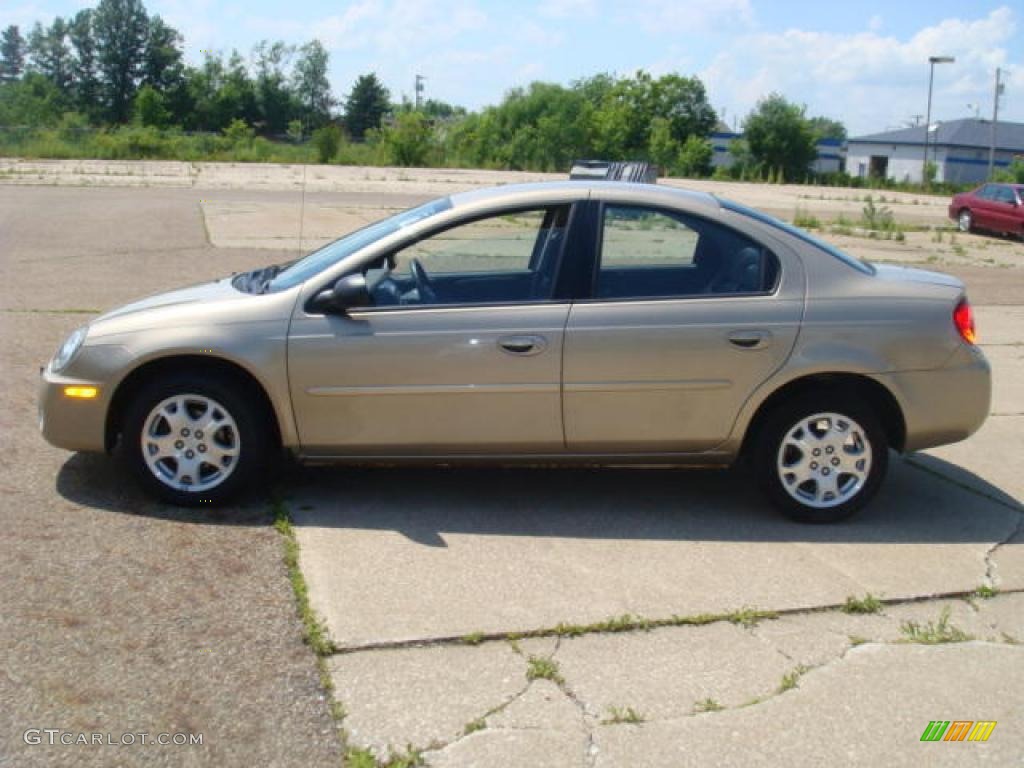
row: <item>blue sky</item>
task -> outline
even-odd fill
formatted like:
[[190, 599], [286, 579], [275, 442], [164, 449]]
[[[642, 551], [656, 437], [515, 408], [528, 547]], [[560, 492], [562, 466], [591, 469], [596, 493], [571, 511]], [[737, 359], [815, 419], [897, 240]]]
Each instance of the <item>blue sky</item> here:
[[[603, 71], [626, 73], [641, 68], [660, 74], [673, 71], [702, 77], [712, 103], [730, 124], [747, 114], [760, 97], [774, 90], [808, 107], [808, 112], [841, 119], [854, 134], [899, 127], [926, 111], [929, 55], [955, 55], [956, 63], [937, 66], [932, 119], [945, 120], [976, 114], [991, 116], [994, 69], [1001, 65], [1008, 73], [1000, 117], [1024, 122], [1024, 5], [1004, 3], [933, 1], [832, 3], [747, 0], [526, 0], [519, 2], [484, 2], [480, 0], [298, 0], [148, 0], [145, 4], [185, 34], [187, 59], [198, 62], [204, 49], [249, 51], [261, 38], [299, 43], [318, 37], [331, 52], [331, 79], [336, 95], [343, 97], [358, 74], [375, 70], [395, 96], [411, 95], [414, 75], [426, 76], [426, 95], [476, 108], [498, 101], [506, 89], [538, 79], [562, 82]], [[95, 4], [84, 0], [0, 0], [0, 27], [14, 22], [24, 27]]]

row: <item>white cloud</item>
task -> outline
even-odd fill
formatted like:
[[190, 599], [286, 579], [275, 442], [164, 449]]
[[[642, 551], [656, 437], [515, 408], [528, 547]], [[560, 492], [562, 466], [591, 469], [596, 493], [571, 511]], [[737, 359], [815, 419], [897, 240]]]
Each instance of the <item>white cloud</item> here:
[[741, 29], [751, 29], [755, 24], [755, 14], [750, 0], [635, 0], [630, 6], [624, 17], [624, 21], [638, 25], [651, 35], [677, 34], [718, 33]]
[[872, 30], [842, 34], [791, 29], [783, 32], [745, 35], [726, 46], [701, 74], [716, 105], [726, 104], [731, 114], [746, 115], [758, 99], [773, 91], [808, 105], [809, 112], [843, 119], [853, 133], [871, 132], [897, 126], [926, 110], [929, 55], [955, 55], [955, 64], [936, 65], [933, 118], [950, 119], [966, 116], [966, 102], [990, 104], [994, 67], [1008, 65], [1010, 57], [1006, 47], [1016, 31], [1016, 15], [1007, 7], [1001, 7], [975, 20], [949, 19], [925, 28], [904, 41]]

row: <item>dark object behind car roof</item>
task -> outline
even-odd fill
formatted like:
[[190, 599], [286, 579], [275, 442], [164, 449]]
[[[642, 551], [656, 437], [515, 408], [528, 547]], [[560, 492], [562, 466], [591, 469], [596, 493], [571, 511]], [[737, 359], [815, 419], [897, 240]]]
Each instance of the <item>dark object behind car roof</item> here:
[[570, 172], [570, 180], [597, 180], [620, 181], [657, 184], [657, 168], [647, 161], [614, 161], [592, 160], [578, 160], [573, 162]]

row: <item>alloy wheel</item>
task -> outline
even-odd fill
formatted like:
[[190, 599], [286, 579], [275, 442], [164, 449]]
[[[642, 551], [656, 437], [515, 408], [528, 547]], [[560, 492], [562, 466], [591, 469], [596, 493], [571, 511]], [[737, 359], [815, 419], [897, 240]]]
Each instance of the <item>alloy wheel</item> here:
[[782, 486], [791, 497], [802, 505], [818, 509], [835, 507], [851, 499], [862, 490], [871, 472], [872, 464], [872, 448], [865, 429], [850, 417], [835, 412], [821, 412], [802, 418], [787, 431], [779, 446], [776, 468]]
[[165, 399], [156, 405], [146, 417], [141, 435], [142, 454], [148, 468], [161, 483], [174, 490], [198, 493], [210, 490], [222, 484], [234, 471], [238, 463], [241, 448], [238, 426], [229, 411], [222, 405], [208, 396], [195, 394], [180, 394]]

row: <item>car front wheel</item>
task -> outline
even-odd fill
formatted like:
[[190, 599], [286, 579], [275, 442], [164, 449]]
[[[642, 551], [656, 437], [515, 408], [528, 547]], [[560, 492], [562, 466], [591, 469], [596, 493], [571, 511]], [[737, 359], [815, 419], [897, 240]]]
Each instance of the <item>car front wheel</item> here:
[[835, 522], [848, 517], [861, 508], [875, 495], [886, 473], [888, 462], [888, 447], [884, 432], [872, 410], [855, 396], [846, 396], [805, 398], [785, 404], [768, 416], [756, 442], [755, 468], [761, 484], [771, 501], [788, 516], [801, 522], [822, 523]]
[[215, 505], [226, 501], [256, 479], [267, 455], [268, 437], [258, 418], [258, 409], [245, 398], [243, 389], [222, 378], [181, 375], [151, 383], [142, 390], [128, 408], [124, 424], [124, 448], [129, 466], [145, 489], [165, 501], [184, 506]]
[[972, 230], [973, 222], [971, 211], [967, 209], [960, 210], [958, 217], [958, 227], [961, 232], [967, 233]]

